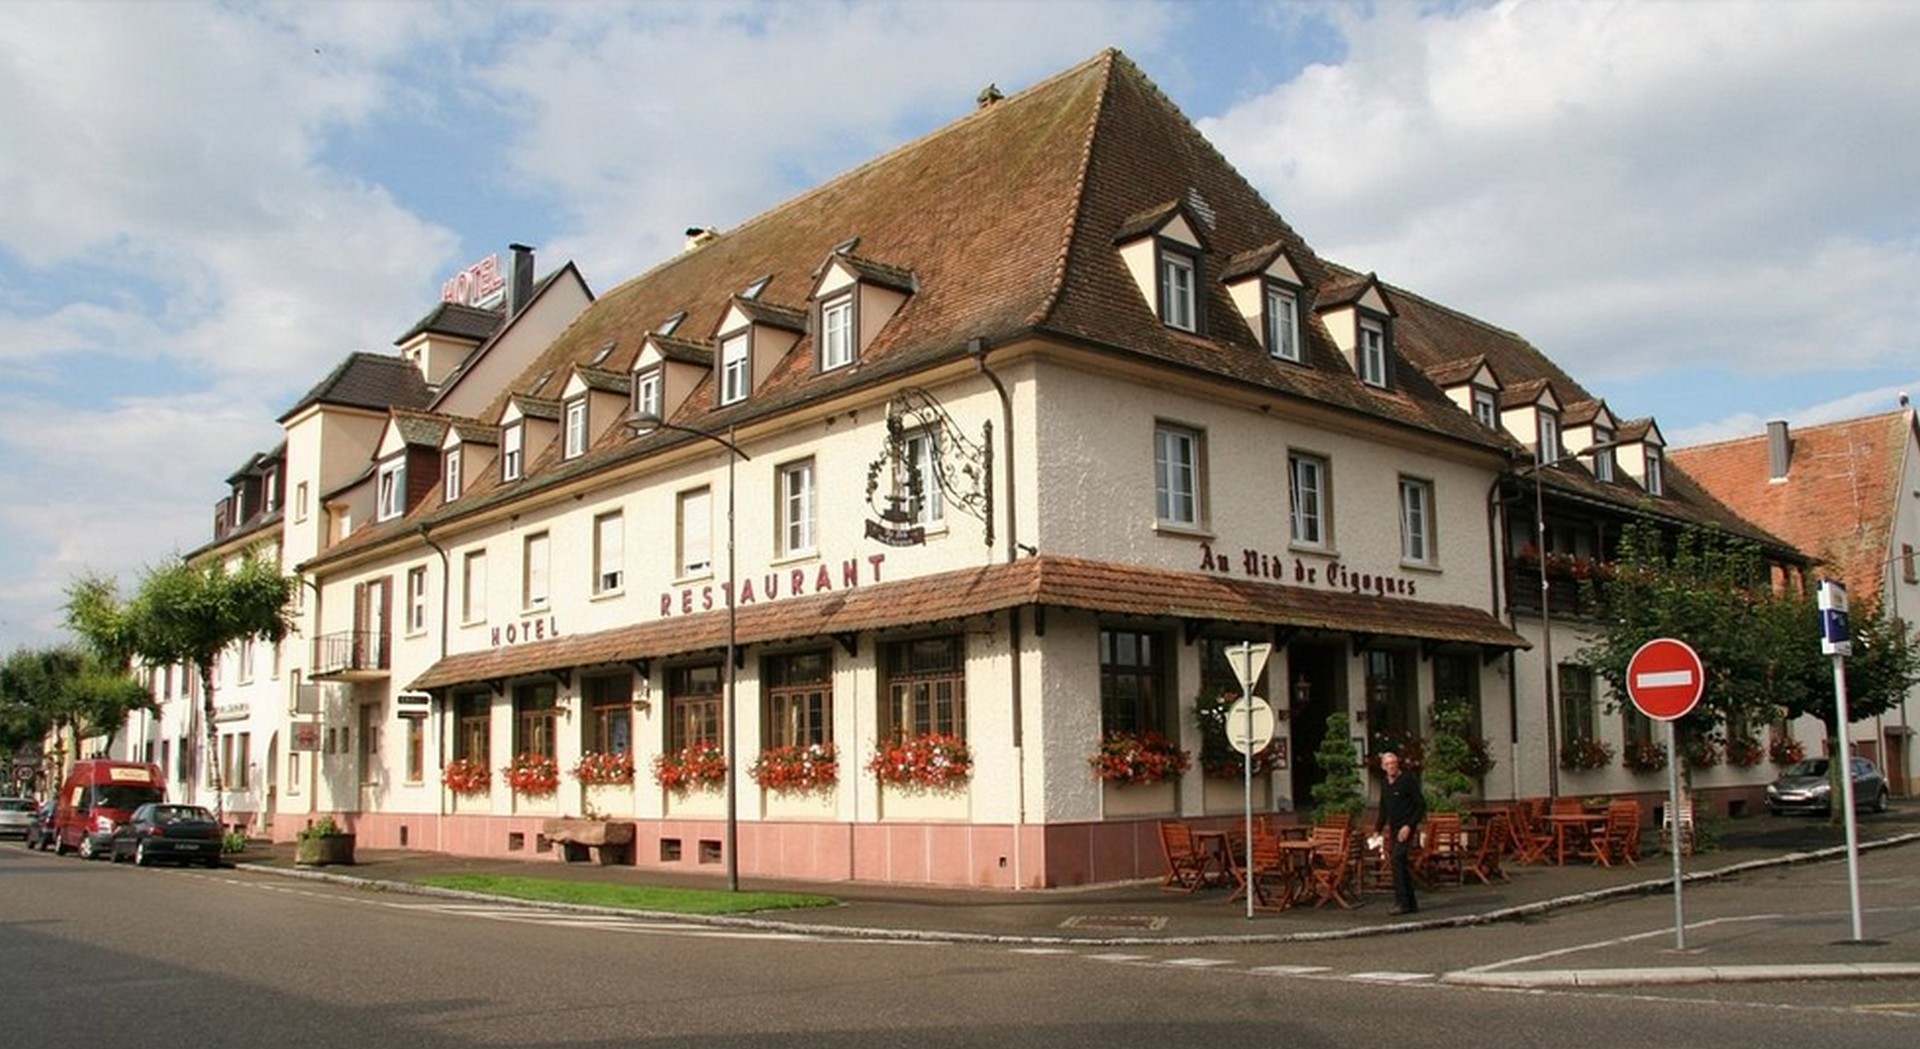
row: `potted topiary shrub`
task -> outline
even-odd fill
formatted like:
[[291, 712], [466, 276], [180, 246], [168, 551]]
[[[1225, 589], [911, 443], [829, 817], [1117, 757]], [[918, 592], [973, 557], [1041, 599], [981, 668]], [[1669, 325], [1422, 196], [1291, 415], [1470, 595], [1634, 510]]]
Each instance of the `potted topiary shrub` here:
[[297, 864], [305, 866], [336, 865], [350, 865], [354, 864], [355, 835], [345, 832], [329, 814], [310, 824], [300, 832], [297, 839], [295, 860]]

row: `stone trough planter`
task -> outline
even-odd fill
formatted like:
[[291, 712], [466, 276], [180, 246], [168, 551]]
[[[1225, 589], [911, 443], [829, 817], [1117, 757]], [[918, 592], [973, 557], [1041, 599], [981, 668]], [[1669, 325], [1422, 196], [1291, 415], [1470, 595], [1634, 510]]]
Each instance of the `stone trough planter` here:
[[543, 821], [542, 833], [545, 838], [562, 847], [562, 858], [567, 862], [585, 862], [591, 857], [602, 865], [632, 862], [631, 854], [637, 826], [634, 821], [588, 819], [584, 818], [555, 818]]

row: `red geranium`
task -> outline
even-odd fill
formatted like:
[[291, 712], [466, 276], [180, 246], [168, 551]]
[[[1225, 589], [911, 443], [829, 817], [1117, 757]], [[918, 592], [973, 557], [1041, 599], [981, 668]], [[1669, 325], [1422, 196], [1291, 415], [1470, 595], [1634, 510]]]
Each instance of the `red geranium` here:
[[455, 795], [472, 796], [485, 795], [491, 791], [491, 773], [487, 765], [482, 761], [466, 758], [458, 758], [449, 763], [443, 774], [443, 782]]
[[559, 786], [559, 772], [557, 764], [553, 758], [531, 753], [523, 753], [515, 757], [512, 763], [502, 769], [503, 775], [514, 792], [526, 796], [545, 796], [553, 794]]
[[584, 785], [624, 785], [633, 783], [635, 772], [633, 759], [630, 753], [603, 753], [589, 752], [584, 754], [571, 770], [571, 775]]
[[972, 760], [968, 745], [956, 736], [939, 733], [928, 733], [876, 745], [876, 752], [867, 767], [882, 784], [943, 788], [957, 785], [969, 779]]
[[728, 774], [728, 765], [722, 748], [716, 743], [709, 741], [698, 741], [674, 753], [661, 754], [653, 759], [653, 775], [658, 784], [669, 791], [684, 792], [701, 787], [724, 785]]
[[761, 753], [749, 770], [751, 776], [761, 787], [778, 792], [804, 792], [833, 786], [837, 781], [838, 761], [837, 748], [832, 742], [801, 745], [789, 745], [769, 748]]
[[1162, 733], [1151, 731], [1137, 733], [1121, 730], [1109, 731], [1103, 738], [1100, 749], [1088, 760], [1097, 778], [1122, 784], [1152, 784], [1175, 778], [1189, 769], [1191, 762], [1190, 755]]

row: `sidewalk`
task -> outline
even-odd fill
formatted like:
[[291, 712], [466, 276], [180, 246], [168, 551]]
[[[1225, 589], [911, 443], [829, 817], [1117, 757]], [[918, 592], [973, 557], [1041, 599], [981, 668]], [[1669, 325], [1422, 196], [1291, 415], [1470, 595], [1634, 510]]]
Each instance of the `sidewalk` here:
[[[1620, 897], [1670, 894], [1671, 858], [1653, 851], [1635, 867], [1606, 869], [1583, 863], [1563, 867], [1509, 864], [1507, 883], [1438, 887], [1425, 891], [1416, 921], [1391, 917], [1389, 896], [1373, 891], [1354, 909], [1300, 907], [1247, 918], [1243, 901], [1230, 902], [1224, 888], [1186, 894], [1163, 892], [1155, 882], [1057, 890], [987, 891], [856, 883], [807, 883], [743, 880], [742, 888], [819, 893], [839, 900], [838, 906], [726, 918], [688, 918], [684, 920], [832, 935], [877, 938], [1071, 945], [1228, 944], [1308, 942], [1501, 922]], [[234, 864], [243, 869], [392, 891], [439, 893], [411, 883], [425, 876], [458, 873], [484, 873], [612, 883], [718, 888], [721, 879], [539, 857], [526, 860], [466, 857], [410, 850], [360, 850], [352, 867], [297, 868], [292, 843], [254, 844]], [[1920, 976], [1920, 935], [1885, 957], [1914, 958], [1891, 972], [1859, 967], [1882, 957], [1835, 945], [1747, 935], [1731, 949], [1743, 965], [1716, 965], [1708, 972], [1682, 955], [1656, 973], [1612, 974], [1597, 970], [1489, 974], [1459, 981], [1537, 987], [1543, 982], [1580, 983], [1802, 978]], [[1844, 834], [1821, 819], [1756, 817], [1722, 822], [1718, 848], [1684, 860], [1689, 898], [1703, 886], [1759, 871], [1800, 864], [1829, 864], [1844, 878]], [[1861, 857], [1920, 841], [1920, 807], [1860, 820]], [[1792, 969], [1791, 977], [1780, 975], [1782, 961]], [[1716, 950], [1716, 961], [1729, 960], [1727, 951]]]

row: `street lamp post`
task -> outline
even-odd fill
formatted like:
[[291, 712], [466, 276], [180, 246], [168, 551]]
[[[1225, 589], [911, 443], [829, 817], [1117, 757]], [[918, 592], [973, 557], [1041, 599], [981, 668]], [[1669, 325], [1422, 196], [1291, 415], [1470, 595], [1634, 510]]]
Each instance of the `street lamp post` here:
[[723, 849], [727, 891], [736, 893], [739, 888], [738, 859], [737, 740], [735, 698], [736, 692], [737, 605], [735, 495], [735, 462], [752, 458], [735, 442], [735, 429], [730, 424], [724, 436], [714, 432], [667, 422], [654, 413], [636, 412], [625, 421], [638, 437], [662, 429], [684, 433], [714, 442], [727, 450], [727, 555], [725, 592], [726, 610], [726, 633], [723, 675], [724, 755], [727, 766], [725, 786], [725, 823]]

